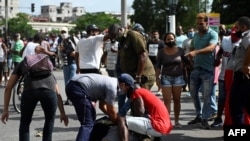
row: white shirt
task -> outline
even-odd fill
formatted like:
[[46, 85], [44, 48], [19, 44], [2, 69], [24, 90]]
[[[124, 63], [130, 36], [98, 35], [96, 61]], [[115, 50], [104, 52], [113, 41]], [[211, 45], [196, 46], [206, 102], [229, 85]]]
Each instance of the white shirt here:
[[4, 50], [2, 46], [2, 42], [0, 42], [0, 62], [4, 62], [5, 57]]
[[[115, 70], [117, 61], [117, 56], [118, 46], [119, 42], [115, 41], [116, 42], [112, 43], [109, 41], [110, 42], [106, 42], [105, 45], [105, 50], [107, 53], [107, 65], [106, 69], [109, 70]], [[114, 52], [115, 50], [117, 52]], [[113, 49], [114, 51], [112, 51]]]
[[87, 38], [83, 38], [78, 41], [76, 48], [76, 52], [80, 53], [79, 54], [79, 65], [80, 69], [99, 69], [100, 67], [101, 58], [103, 53], [103, 41], [104, 35], [97, 35], [95, 36], [91, 36]]
[[29, 42], [28, 43], [25, 48], [23, 52], [22, 57], [23, 58], [27, 55], [31, 55], [35, 54], [35, 49], [38, 45], [39, 47], [39, 43]]

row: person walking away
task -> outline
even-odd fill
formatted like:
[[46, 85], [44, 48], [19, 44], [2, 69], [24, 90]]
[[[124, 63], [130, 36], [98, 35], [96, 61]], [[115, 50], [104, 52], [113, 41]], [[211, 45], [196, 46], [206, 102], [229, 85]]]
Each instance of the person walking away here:
[[[214, 81], [214, 50], [218, 41], [218, 34], [208, 26], [208, 16], [204, 13], [199, 13], [196, 17], [196, 23], [197, 25], [198, 33], [195, 33], [193, 40], [194, 48], [188, 53], [186, 55], [189, 59], [190, 60], [194, 60], [194, 68], [192, 72], [191, 71], [190, 82], [190, 93], [192, 98], [196, 113], [196, 118], [188, 123], [188, 125], [194, 124], [201, 123], [201, 127], [206, 129], [210, 129], [210, 125], [208, 124], [208, 120], [211, 116], [211, 112], [214, 111], [213, 106], [215, 106], [211, 104], [212, 97], [213, 98], [212, 94], [212, 90]], [[203, 107], [201, 107], [201, 103], [199, 95], [200, 90], [202, 94], [204, 99]]]

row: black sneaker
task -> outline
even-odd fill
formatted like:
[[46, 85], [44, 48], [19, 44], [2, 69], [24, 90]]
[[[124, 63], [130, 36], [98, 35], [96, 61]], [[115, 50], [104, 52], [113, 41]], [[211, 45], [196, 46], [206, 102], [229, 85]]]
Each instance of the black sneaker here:
[[72, 105], [71, 101], [67, 99], [64, 104], [65, 105]]
[[197, 117], [193, 120], [189, 122], [188, 121], [188, 125], [191, 125], [201, 123], [201, 117], [199, 116], [195, 116]]
[[211, 121], [217, 118], [217, 114], [215, 113], [211, 115], [212, 116], [208, 118], [208, 121]]
[[211, 123], [211, 127], [219, 127], [223, 125], [223, 122], [221, 118], [216, 118], [212, 124]]
[[208, 120], [202, 120], [201, 123], [201, 127], [204, 129], [210, 129], [211, 128], [209, 124], [208, 125]]
[[159, 137], [154, 137], [154, 140], [152, 141], [161, 141], [161, 138]]

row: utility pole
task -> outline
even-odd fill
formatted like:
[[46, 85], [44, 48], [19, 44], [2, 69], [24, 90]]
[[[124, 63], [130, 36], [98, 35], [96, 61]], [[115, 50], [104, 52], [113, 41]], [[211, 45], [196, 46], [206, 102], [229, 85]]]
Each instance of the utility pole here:
[[8, 0], [5, 0], [5, 43], [7, 40], [6, 41], [8, 34]]
[[127, 27], [127, 0], [121, 0], [121, 22], [123, 27]]

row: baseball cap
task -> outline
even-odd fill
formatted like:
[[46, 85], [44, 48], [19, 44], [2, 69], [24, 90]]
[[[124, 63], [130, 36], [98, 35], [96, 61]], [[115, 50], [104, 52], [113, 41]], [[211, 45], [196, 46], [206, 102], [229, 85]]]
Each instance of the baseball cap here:
[[66, 27], [62, 27], [61, 30], [62, 31], [68, 32], [68, 28]]
[[134, 85], [135, 81], [132, 76], [126, 73], [124, 73], [122, 74], [119, 76], [118, 75], [118, 79], [119, 83], [124, 83], [132, 88], [135, 88], [135, 83]]

